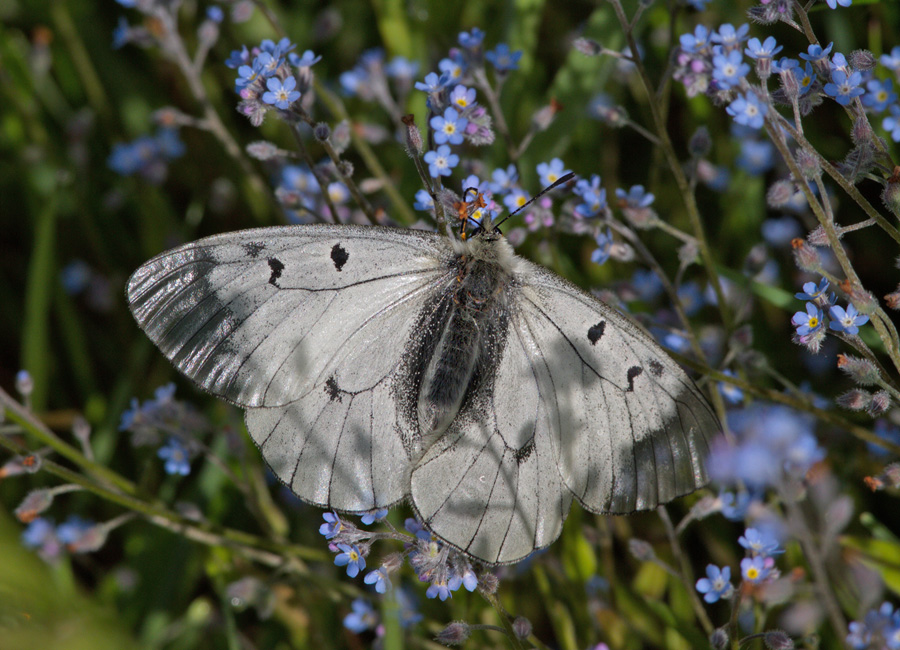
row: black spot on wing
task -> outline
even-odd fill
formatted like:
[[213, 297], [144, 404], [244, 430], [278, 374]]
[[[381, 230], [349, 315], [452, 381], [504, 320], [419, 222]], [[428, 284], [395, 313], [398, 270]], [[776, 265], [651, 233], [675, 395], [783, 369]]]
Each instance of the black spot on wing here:
[[600, 321], [595, 325], [589, 328], [587, 335], [592, 345], [595, 345], [600, 339], [603, 335], [605, 330], [606, 321]]
[[513, 455], [518, 464], [526, 462], [534, 450], [535, 444], [533, 436], [527, 443], [517, 450], [514, 450]]
[[280, 279], [282, 273], [285, 268], [284, 264], [276, 258], [269, 258], [268, 262], [271, 272], [271, 274], [268, 282], [274, 286], [278, 287], [277, 281]]
[[265, 250], [265, 245], [261, 242], [249, 242], [242, 245], [246, 254], [250, 257], [254, 259], [258, 257], [261, 252]]
[[639, 376], [643, 372], [643, 368], [637, 366], [633, 366], [628, 369], [627, 374], [628, 388], [627, 386], [626, 392], [633, 392], [634, 388], [634, 382], [635, 378]]
[[653, 376], [658, 378], [662, 376], [664, 367], [657, 359], [653, 359], [649, 361], [649, 365], [650, 372]]
[[331, 258], [337, 271], [341, 271], [343, 266], [345, 265], [349, 258], [349, 254], [339, 243], [334, 245], [331, 251]]
[[325, 386], [325, 391], [328, 395], [331, 401], [341, 401], [341, 390], [338, 385], [336, 379], [332, 376], [326, 381]]

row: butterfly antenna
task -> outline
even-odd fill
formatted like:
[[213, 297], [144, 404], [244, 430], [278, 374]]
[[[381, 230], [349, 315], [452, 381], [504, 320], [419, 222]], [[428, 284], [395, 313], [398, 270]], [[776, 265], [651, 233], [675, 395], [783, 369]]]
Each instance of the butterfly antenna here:
[[573, 172], [569, 172], [569, 173], [561, 177], [530, 199], [524, 204], [495, 224], [494, 229], [497, 230], [505, 221], [523, 210], [543, 195], [561, 185], [573, 179], [575, 175]]

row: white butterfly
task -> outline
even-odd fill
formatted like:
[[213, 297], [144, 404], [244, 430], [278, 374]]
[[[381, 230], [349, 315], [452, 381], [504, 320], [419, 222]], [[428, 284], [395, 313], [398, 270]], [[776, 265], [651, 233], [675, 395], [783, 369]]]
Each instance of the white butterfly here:
[[445, 542], [486, 563], [513, 563], [557, 539], [574, 497], [592, 513], [624, 513], [651, 508], [705, 485], [708, 438], [721, 427], [703, 394], [665, 352], [630, 320], [560, 277], [519, 257], [500, 233], [480, 231], [465, 242], [421, 231], [365, 226], [308, 225], [249, 230], [206, 238], [162, 254], [139, 268], [128, 281], [127, 298], [136, 320], [176, 367], [204, 389], [246, 409], [247, 428], [274, 473], [304, 501], [343, 512], [362, 513], [408, 500], [426, 527]]

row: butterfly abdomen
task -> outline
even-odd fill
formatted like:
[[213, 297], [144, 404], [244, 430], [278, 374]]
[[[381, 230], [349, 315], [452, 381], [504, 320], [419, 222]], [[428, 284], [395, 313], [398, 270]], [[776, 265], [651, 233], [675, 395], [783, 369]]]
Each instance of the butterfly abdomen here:
[[481, 384], [485, 369], [493, 366], [488, 361], [499, 359], [507, 326], [508, 292], [512, 278], [502, 266], [492, 261], [459, 255], [454, 263], [458, 271], [454, 283], [455, 287], [443, 309], [434, 310], [434, 321], [430, 323], [436, 339], [436, 345], [422, 357], [427, 358], [419, 385], [417, 406], [419, 430], [424, 438], [432, 437], [446, 430], [463, 407], [468, 395], [473, 394]]

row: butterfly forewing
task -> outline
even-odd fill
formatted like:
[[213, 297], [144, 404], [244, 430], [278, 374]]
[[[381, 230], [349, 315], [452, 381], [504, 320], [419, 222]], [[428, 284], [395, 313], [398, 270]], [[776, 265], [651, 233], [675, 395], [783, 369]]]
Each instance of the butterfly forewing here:
[[[128, 281], [127, 298], [136, 320], [170, 360], [201, 387], [244, 407], [281, 406], [292, 402], [319, 382], [321, 375], [336, 366], [335, 358], [346, 358], [351, 348], [366, 345], [359, 332], [377, 320], [382, 327], [401, 328], [415, 313], [418, 296], [447, 272], [444, 258], [451, 253], [445, 241], [434, 234], [372, 227], [319, 225], [250, 230], [207, 238], [160, 255], [142, 266]], [[345, 382], [353, 383], [366, 358], [352, 359], [343, 368]], [[388, 369], [381, 364], [374, 373]]]
[[624, 316], [562, 279], [535, 265], [527, 264], [531, 280], [523, 291], [520, 308], [533, 329], [538, 346], [549, 367], [545, 393], [557, 417], [554, 433], [558, 440], [559, 470], [567, 486], [585, 507], [595, 512], [624, 513], [651, 508], [704, 486], [708, 479], [704, 464], [710, 437], [721, 428], [706, 398], [673, 360], [646, 334]]

